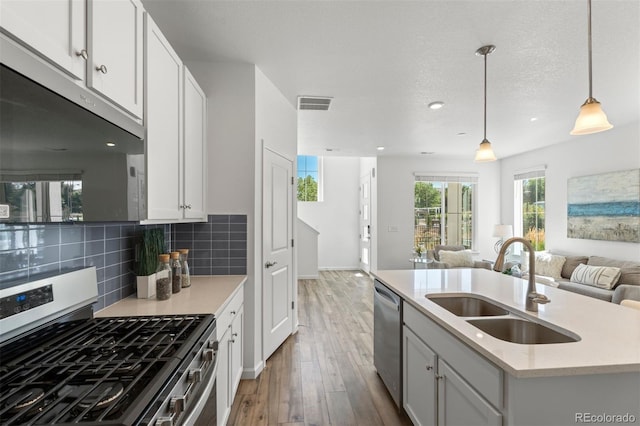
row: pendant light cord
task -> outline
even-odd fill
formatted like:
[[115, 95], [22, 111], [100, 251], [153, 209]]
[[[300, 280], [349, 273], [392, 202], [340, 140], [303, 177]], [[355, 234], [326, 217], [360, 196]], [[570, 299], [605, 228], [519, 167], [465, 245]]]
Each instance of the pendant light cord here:
[[589, 81], [589, 99], [592, 99], [592, 40], [591, 17], [591, 0], [588, 0], [588, 59]]
[[487, 140], [486, 136], [487, 122], [487, 57], [488, 53], [487, 53], [483, 55], [484, 57], [484, 137], [483, 142]]

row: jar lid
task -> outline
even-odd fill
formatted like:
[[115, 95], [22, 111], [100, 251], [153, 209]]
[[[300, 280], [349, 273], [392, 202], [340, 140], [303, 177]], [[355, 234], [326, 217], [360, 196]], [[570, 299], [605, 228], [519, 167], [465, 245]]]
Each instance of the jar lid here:
[[180, 254], [178, 251], [173, 251], [175, 252], [171, 252], [171, 259], [178, 259]]
[[161, 262], [168, 262], [170, 257], [170, 255], [168, 254], [162, 254], [158, 255], [158, 260]]
[[189, 253], [189, 249], [179, 249], [179, 251], [178, 249], [179, 253], [183, 254], [187, 254]]

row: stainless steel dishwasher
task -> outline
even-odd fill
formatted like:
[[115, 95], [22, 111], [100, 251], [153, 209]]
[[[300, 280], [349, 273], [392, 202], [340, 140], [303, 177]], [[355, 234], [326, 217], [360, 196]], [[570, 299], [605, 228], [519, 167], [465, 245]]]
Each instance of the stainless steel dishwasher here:
[[374, 285], [374, 365], [378, 374], [385, 384], [396, 405], [400, 408], [402, 403], [402, 380], [401, 357], [402, 339], [401, 335], [402, 323], [402, 309], [401, 298], [380, 281], [375, 280]]

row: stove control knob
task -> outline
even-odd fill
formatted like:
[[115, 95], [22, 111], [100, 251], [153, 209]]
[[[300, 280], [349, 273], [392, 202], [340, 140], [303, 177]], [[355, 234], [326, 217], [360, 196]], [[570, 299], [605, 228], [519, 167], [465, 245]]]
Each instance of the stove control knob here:
[[202, 379], [202, 370], [201, 368], [197, 368], [189, 371], [188, 378], [189, 382], [192, 383], [199, 383]]
[[214, 355], [214, 350], [210, 349], [207, 349], [203, 351], [202, 355], [203, 359], [205, 362], [209, 362], [213, 361]]
[[181, 396], [177, 397], [172, 397], [170, 401], [170, 410], [172, 414], [172, 417], [179, 417], [182, 412], [184, 411], [185, 405], [185, 398], [184, 396]]

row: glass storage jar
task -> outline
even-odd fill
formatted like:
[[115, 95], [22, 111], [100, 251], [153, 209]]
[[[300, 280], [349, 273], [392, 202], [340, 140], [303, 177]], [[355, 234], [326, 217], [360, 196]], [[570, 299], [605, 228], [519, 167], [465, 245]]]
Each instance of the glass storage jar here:
[[180, 260], [182, 268], [182, 282], [181, 284], [183, 288], [189, 287], [191, 286], [190, 277], [190, 272], [188, 262], [188, 257], [189, 249], [179, 249], [180, 256]]
[[158, 266], [156, 270], [156, 300], [166, 300], [170, 298], [172, 294], [171, 269], [169, 262], [170, 260], [170, 254], [160, 254], [158, 257]]
[[171, 261], [170, 261], [172, 280], [172, 293], [177, 293], [181, 291], [182, 283], [182, 269], [181, 264], [179, 259], [180, 253], [176, 251], [171, 253]]

